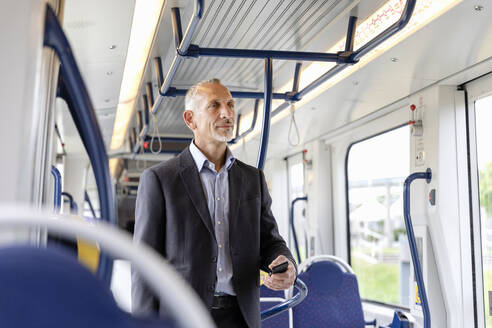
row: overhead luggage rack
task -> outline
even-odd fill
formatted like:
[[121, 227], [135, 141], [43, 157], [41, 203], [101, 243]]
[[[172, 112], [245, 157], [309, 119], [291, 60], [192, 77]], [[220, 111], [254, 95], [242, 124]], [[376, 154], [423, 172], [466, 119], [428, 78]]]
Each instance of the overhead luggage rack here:
[[[151, 84], [147, 83], [145, 97], [149, 100], [143, 103], [148, 104], [150, 113], [154, 115], [159, 111], [164, 97], [184, 96], [187, 90], [173, 87], [172, 83], [183, 59], [189, 57], [217, 57], [265, 59], [265, 70], [264, 93], [239, 91], [231, 90], [232, 96], [238, 98], [263, 99], [263, 128], [257, 166], [263, 168], [266, 155], [268, 134], [270, 125], [270, 118], [278, 114], [292, 103], [300, 100], [307, 94], [341, 71], [359, 61], [363, 56], [405, 27], [411, 17], [417, 0], [408, 0], [400, 17], [396, 22], [357, 50], [353, 49], [356, 29], [357, 17], [353, 15], [349, 16], [345, 45], [345, 49], [337, 53], [311, 52], [270, 50], [219, 48], [201, 47], [197, 44], [192, 44], [193, 37], [203, 16], [204, 8], [204, 0], [196, 0], [194, 10], [186, 30], [183, 35], [181, 27], [181, 20], [179, 8], [172, 8], [171, 13], [173, 34], [176, 46], [174, 57], [165, 77], [162, 71], [162, 63], [160, 57], [154, 58], [154, 72], [159, 85], [159, 93], [155, 99], [152, 94]], [[299, 83], [293, 91], [284, 93], [273, 93], [272, 83], [273, 77], [273, 59], [284, 60], [333, 62], [337, 64], [301, 90], [298, 90]], [[272, 110], [271, 106], [272, 99], [283, 99], [284, 103]], [[140, 143], [146, 138], [148, 129], [142, 128], [140, 135]], [[136, 139], [132, 149], [135, 156], [140, 149]], [[296, 69], [294, 81], [299, 81], [300, 67]], [[238, 135], [234, 140], [236, 142], [242, 137]]]

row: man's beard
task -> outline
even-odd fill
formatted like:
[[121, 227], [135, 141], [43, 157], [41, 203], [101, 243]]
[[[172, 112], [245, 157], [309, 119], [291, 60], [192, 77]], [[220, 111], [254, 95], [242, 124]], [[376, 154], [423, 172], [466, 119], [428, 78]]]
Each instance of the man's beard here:
[[220, 134], [215, 130], [214, 129], [212, 137], [216, 140], [220, 142], [228, 142], [232, 140], [233, 136], [233, 129], [231, 129], [227, 131], [226, 135], [222, 135]]

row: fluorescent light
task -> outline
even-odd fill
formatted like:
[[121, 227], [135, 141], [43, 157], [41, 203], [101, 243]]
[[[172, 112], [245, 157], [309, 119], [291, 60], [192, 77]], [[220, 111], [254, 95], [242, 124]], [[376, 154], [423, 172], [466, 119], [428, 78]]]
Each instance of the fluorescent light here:
[[[295, 104], [296, 110], [312, 100], [342, 80], [370, 62], [412, 34], [462, 1], [463, 0], [418, 0], [410, 21], [405, 28], [362, 57], [360, 61], [356, 64], [348, 67], [344, 70], [331, 78], [314, 90], [305, 96]], [[358, 49], [394, 23], [399, 19], [406, 3], [406, 0], [389, 0], [378, 10], [357, 26], [354, 44], [354, 49]], [[313, 62], [302, 70], [300, 82], [300, 89], [302, 89], [321, 76], [319, 72], [326, 72], [335, 65], [334, 63], [320, 62]], [[261, 122], [263, 114], [260, 110], [255, 128], [252, 132], [245, 137], [245, 141], [249, 141], [261, 132]], [[328, 53], [335, 53], [344, 49], [345, 45], [345, 38], [344, 38], [325, 51]], [[291, 114], [290, 110], [286, 109], [271, 119], [271, 126]], [[279, 89], [279, 92], [289, 91], [294, 81], [290, 80]], [[272, 110], [279, 106], [283, 101], [275, 99], [272, 103]], [[252, 112], [241, 117], [241, 123], [248, 118], [254, 114]], [[242, 124], [241, 124], [240, 134], [250, 127]], [[231, 145], [231, 149], [237, 148], [239, 143]]]
[[118, 158], [112, 158], [110, 159], [109, 160], [109, 168], [112, 176], [115, 177], [116, 170], [118, 166], [119, 160]]
[[164, 0], [137, 0], [135, 6], [130, 37], [119, 98], [114, 125], [110, 149], [115, 150], [121, 148], [124, 144], [129, 124], [133, 115], [136, 98], [152, 42], [158, 23]]

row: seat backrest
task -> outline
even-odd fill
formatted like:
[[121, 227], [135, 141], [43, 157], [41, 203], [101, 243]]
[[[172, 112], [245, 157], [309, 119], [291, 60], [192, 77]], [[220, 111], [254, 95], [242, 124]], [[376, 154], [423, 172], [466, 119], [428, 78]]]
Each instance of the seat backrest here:
[[[285, 293], [282, 291], [277, 291], [270, 289], [264, 285], [261, 285], [260, 290], [260, 309], [262, 312], [284, 301], [285, 299]], [[289, 314], [291, 310], [289, 310], [270, 318], [261, 321], [261, 328], [289, 328]]]
[[69, 253], [65, 250], [56, 248], [42, 249], [29, 246], [17, 246], [0, 249], [0, 288], [2, 297], [0, 297], [0, 327], [49, 327], [53, 328], [64, 327], [80, 328], [85, 327], [118, 327], [131, 328], [171, 327], [170, 323], [159, 319], [145, 319], [135, 318], [120, 309], [113, 298], [111, 291]]
[[352, 328], [364, 328], [364, 319], [361, 301], [356, 278], [354, 274], [348, 272], [344, 272], [338, 264], [325, 260], [314, 262], [298, 276], [307, 286], [309, 291], [305, 300], [297, 306], [293, 308], [293, 326], [297, 328], [308, 327], [312, 328], [321, 327]]

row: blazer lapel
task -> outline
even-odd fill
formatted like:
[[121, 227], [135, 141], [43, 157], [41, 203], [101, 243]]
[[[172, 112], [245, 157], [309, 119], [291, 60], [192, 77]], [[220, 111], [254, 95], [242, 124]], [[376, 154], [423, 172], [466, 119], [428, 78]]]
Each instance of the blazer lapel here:
[[[234, 235], [230, 232], [237, 226], [237, 219], [239, 209], [241, 192], [243, 180], [243, 176], [241, 171], [236, 161], [230, 169], [229, 174], [229, 229], [230, 235], [231, 236]], [[232, 239], [230, 238], [229, 238], [231, 243]]]
[[201, 219], [215, 240], [214, 228], [210, 216], [200, 177], [194, 161], [188, 149], [186, 149], [181, 155], [181, 162], [184, 169], [180, 171], [180, 176], [191, 199], [194, 206], [199, 214]]

